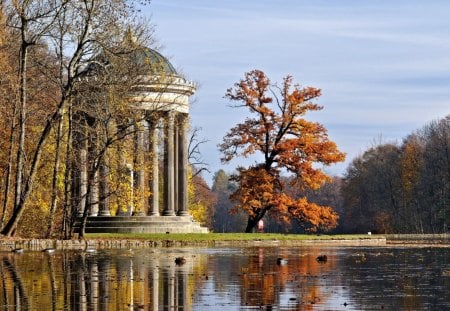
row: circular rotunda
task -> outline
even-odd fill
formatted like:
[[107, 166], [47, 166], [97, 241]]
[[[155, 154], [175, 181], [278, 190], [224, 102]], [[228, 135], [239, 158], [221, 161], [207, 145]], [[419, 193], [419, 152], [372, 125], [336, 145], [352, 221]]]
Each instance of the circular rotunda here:
[[[207, 232], [207, 229], [194, 222], [188, 212], [188, 138], [189, 98], [195, 91], [195, 84], [179, 75], [169, 60], [155, 50], [148, 48], [139, 48], [134, 51], [132, 56], [134, 64], [145, 69], [127, 96], [128, 108], [137, 116], [132, 126], [128, 128], [122, 140], [115, 148], [115, 157], [105, 157], [97, 166], [89, 165], [97, 146], [96, 137], [91, 137], [86, 127], [80, 127], [75, 130], [74, 148], [77, 152], [72, 171], [72, 191], [75, 195], [74, 210], [78, 211], [78, 229], [82, 219], [86, 219], [85, 232], [148, 233], [187, 232]], [[115, 128], [120, 129], [120, 120], [115, 120]], [[113, 182], [119, 185], [114, 189], [110, 189]], [[123, 181], [121, 188], [117, 180]], [[119, 198], [119, 191], [125, 193]], [[118, 163], [114, 166], [112, 158]]]

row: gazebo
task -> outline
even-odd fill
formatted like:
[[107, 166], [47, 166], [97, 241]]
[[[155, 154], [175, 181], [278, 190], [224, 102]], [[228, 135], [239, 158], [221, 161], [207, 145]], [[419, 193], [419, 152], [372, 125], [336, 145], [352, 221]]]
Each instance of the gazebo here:
[[[134, 62], [149, 69], [141, 77], [128, 96], [128, 108], [140, 116], [131, 129], [132, 133], [125, 138], [116, 151], [118, 161], [115, 167], [106, 155], [97, 167], [89, 164], [98, 145], [89, 128], [97, 116], [83, 117], [74, 116], [74, 119], [85, 119], [85, 126], [74, 128], [73, 148], [75, 152], [75, 160], [72, 165], [72, 178], [73, 210], [77, 211], [78, 220], [87, 212], [86, 233], [110, 232], [115, 233], [205, 233], [207, 229], [194, 222], [188, 211], [188, 195], [187, 191], [188, 175], [188, 132], [189, 98], [195, 91], [195, 85], [178, 74], [170, 62], [158, 52], [149, 48], [140, 48], [134, 52]], [[109, 184], [120, 177], [123, 181], [122, 190], [125, 194], [120, 200]], [[120, 127], [119, 121], [115, 121], [115, 126]]]

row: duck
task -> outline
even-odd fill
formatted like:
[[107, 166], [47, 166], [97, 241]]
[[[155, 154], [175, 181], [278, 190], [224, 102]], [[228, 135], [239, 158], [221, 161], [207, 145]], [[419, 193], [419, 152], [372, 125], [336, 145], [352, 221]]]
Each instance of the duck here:
[[278, 258], [277, 259], [277, 265], [287, 265], [288, 261], [289, 260], [280, 257]]
[[319, 262], [326, 262], [327, 260], [327, 256], [325, 255], [320, 255], [315, 259]]
[[48, 254], [52, 254], [57, 250], [54, 248], [47, 248], [42, 251]]
[[25, 251], [24, 250], [23, 248], [16, 248], [11, 251], [15, 253], [21, 254]]
[[176, 257], [175, 260], [176, 265], [182, 265], [186, 263], [186, 258], [182, 257]]

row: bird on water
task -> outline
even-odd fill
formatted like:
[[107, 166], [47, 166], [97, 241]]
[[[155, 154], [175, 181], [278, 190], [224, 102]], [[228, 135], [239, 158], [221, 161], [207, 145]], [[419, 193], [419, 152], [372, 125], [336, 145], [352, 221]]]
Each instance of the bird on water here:
[[315, 259], [319, 262], [326, 262], [328, 259], [326, 255], [320, 255]]
[[176, 257], [175, 259], [175, 263], [178, 265], [182, 265], [186, 263], [186, 258], [182, 257]]

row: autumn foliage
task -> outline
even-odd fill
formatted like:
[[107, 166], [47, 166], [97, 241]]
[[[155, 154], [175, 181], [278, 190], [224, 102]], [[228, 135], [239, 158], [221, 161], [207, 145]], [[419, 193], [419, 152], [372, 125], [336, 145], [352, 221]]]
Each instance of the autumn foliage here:
[[310, 231], [334, 228], [337, 224], [338, 215], [329, 207], [310, 203], [305, 197], [293, 198], [283, 192], [281, 174], [287, 172], [292, 175], [292, 186], [297, 186], [303, 189], [318, 189], [331, 178], [314, 164], [329, 165], [344, 160], [345, 155], [339, 151], [335, 143], [329, 140], [325, 127], [318, 123], [305, 120], [304, 115], [309, 111], [317, 111], [323, 108], [312, 101], [321, 95], [320, 90], [312, 87], [303, 88], [293, 83], [291, 76], [285, 77], [281, 86], [273, 85], [262, 71], [255, 70], [245, 74], [245, 78], [226, 91], [225, 98], [237, 103], [235, 107], [247, 107], [253, 116], [232, 128], [225, 136], [223, 142], [219, 147], [225, 156], [221, 160], [226, 163], [239, 156], [247, 157], [256, 153], [263, 154], [263, 161], [247, 168], [240, 168], [234, 178], [239, 185], [237, 190], [232, 194], [232, 198], [237, 204], [235, 208], [244, 210], [249, 215], [246, 232], [250, 232], [259, 220], [263, 218], [267, 212], [283, 220], [297, 219]]
[[373, 146], [352, 161], [347, 169], [341, 191], [343, 198], [344, 208], [341, 222], [345, 231], [350, 233], [363, 232], [414, 234], [438, 234], [449, 231], [450, 216], [450, 115], [443, 118], [430, 122], [420, 129], [405, 137], [402, 143], [385, 143]]

